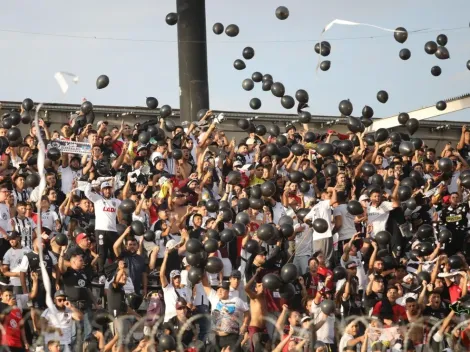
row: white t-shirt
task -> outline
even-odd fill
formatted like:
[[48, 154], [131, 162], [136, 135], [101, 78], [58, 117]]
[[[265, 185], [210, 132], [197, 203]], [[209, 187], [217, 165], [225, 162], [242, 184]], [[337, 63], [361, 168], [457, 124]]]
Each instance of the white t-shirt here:
[[72, 189], [72, 186], [74, 179], [78, 179], [81, 178], [82, 174], [83, 174], [82, 169], [75, 171], [69, 166], [65, 168], [59, 165], [58, 172], [61, 176], [61, 190], [64, 194], [68, 194]]
[[341, 338], [339, 346], [338, 351], [344, 351], [344, 348], [348, 346], [347, 345], [348, 341], [355, 339], [353, 338], [355, 337], [347, 333], [345, 333]]
[[183, 298], [189, 303], [191, 302], [192, 294], [191, 290], [187, 287], [179, 289], [175, 289], [172, 285], [173, 284], [169, 284], [161, 290], [163, 291], [165, 306], [165, 313], [164, 322], [166, 322], [170, 319], [176, 316], [176, 304], [178, 297], [176, 290], [178, 291], [179, 297]]
[[243, 319], [244, 313], [248, 311], [249, 307], [247, 303], [237, 297], [230, 298], [226, 300], [220, 300], [215, 290], [212, 288], [208, 298], [211, 304], [212, 326], [213, 330], [216, 331], [230, 334], [235, 333], [239, 334], [240, 323]]
[[[2, 264], [9, 266], [9, 271], [11, 272], [20, 273], [20, 267], [23, 257], [26, 253], [30, 252], [30, 249], [24, 247], [19, 249], [11, 248], [5, 253]], [[10, 277], [10, 283], [12, 286], [19, 287], [21, 286], [21, 282], [19, 277]]]
[[7, 231], [11, 231], [12, 230], [10, 220], [10, 212], [8, 206], [5, 204], [1, 203], [0, 206], [0, 226], [3, 230]]
[[313, 229], [307, 226], [307, 224], [298, 224], [294, 226], [294, 230], [301, 226], [305, 227], [303, 231], [296, 234], [295, 239], [295, 257], [306, 256], [311, 256], [313, 253]]
[[49, 325], [52, 327], [61, 329], [62, 335], [57, 332], [51, 333], [44, 332], [45, 342], [46, 346], [50, 340], [55, 340], [60, 341], [60, 345], [66, 345], [71, 344], [72, 340], [72, 328], [73, 324], [72, 311], [67, 308], [62, 312], [55, 309], [52, 311], [50, 308], [46, 308], [42, 314], [41, 317], [47, 320]]
[[[334, 326], [335, 322], [335, 318], [333, 314], [330, 314], [327, 318], [325, 322], [320, 329], [318, 329], [316, 333], [317, 337], [317, 340], [328, 344], [335, 343], [335, 331]], [[314, 322], [315, 324], [321, 321], [323, 315], [321, 310], [320, 305], [316, 305], [313, 301], [309, 312], [312, 313]]]
[[47, 228], [52, 231], [55, 231], [55, 222], [59, 220], [59, 218], [56, 212], [49, 210], [45, 212], [41, 211], [41, 224], [42, 226]]
[[91, 191], [91, 184], [88, 184], [85, 188], [84, 193], [87, 198], [94, 203], [94, 208], [96, 220], [95, 223], [95, 230], [108, 231], [116, 232], [117, 215], [117, 211], [121, 201], [115, 198], [111, 198], [107, 199]]
[[339, 204], [333, 211], [333, 216], [342, 216], [342, 225], [338, 232], [339, 232], [339, 241], [348, 240], [352, 238], [356, 231], [354, 220], [354, 216], [348, 212], [347, 208], [347, 204]]
[[323, 200], [318, 202], [306, 216], [304, 220], [312, 219], [313, 221], [318, 218], [321, 218], [327, 221], [328, 227], [327, 231], [323, 233], [319, 233], [313, 230], [313, 241], [332, 237], [331, 212], [330, 200]]
[[372, 225], [373, 229], [372, 236], [374, 239], [376, 234], [381, 231], [385, 231], [386, 226], [389, 216], [389, 212], [394, 209], [392, 203], [393, 202], [384, 201], [377, 207], [370, 205], [368, 206], [367, 211], [368, 221], [368, 225]]
[[[128, 276], [125, 284], [123, 287], [124, 290], [126, 294], [134, 293], [136, 292], [131, 278]], [[115, 277], [113, 276], [110, 281], [106, 280], [105, 287], [105, 289], [109, 289], [110, 286], [114, 280]]]
[[[367, 286], [367, 278], [363, 263], [362, 262], [362, 252], [358, 251], [356, 256], [349, 255], [349, 260], [347, 261], [353, 261], [358, 265], [357, 267], [357, 271], [356, 276], [358, 277], [359, 285], [358, 289], [360, 289], [364, 290]], [[340, 262], [341, 266], [345, 267], [345, 263], [341, 256]]]
[[273, 217], [273, 222], [274, 224], [278, 224], [281, 217], [285, 215], [286, 215], [286, 208], [280, 202], [276, 202], [276, 204], [272, 207]]

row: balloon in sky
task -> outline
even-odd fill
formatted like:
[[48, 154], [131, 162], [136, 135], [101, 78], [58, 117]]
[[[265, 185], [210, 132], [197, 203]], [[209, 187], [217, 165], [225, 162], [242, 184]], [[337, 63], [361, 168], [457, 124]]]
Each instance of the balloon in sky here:
[[97, 89], [101, 89], [106, 88], [109, 84], [109, 80], [108, 76], [104, 75], [100, 75], [97, 79], [96, 84]]

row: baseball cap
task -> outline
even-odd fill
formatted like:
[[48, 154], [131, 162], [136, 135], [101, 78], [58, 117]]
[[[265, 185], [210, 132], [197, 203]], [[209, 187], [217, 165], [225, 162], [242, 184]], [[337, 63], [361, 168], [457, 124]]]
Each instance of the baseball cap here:
[[143, 144], [145, 145], [141, 145], [137, 148], [137, 152], [139, 152], [139, 151], [148, 149], [148, 144]]
[[172, 270], [170, 273], [170, 279], [172, 279], [178, 276], [181, 276], [181, 274], [179, 270]]
[[20, 237], [20, 233], [16, 231], [12, 231], [7, 233], [8, 240], [14, 239]]
[[309, 321], [313, 319], [308, 315], [304, 315], [301, 319], [301, 323], [304, 323], [305, 321]]
[[169, 240], [166, 244], [166, 248], [168, 249], [172, 249], [176, 247], [177, 246], [177, 242], [173, 239]]
[[230, 290], [230, 285], [228, 281], [222, 281], [222, 283], [221, 281], [217, 287], [218, 289], [221, 288], [225, 290]]
[[240, 161], [235, 161], [233, 164], [234, 167], [240, 167], [244, 164]]
[[112, 184], [109, 182], [103, 182], [101, 185], [101, 189], [108, 188], [112, 188]]
[[176, 310], [187, 307], [187, 303], [185, 299], [181, 297], [179, 298], [178, 299], [176, 303], [176, 307], [175, 305]]
[[230, 277], [241, 279], [241, 272], [238, 270], [233, 270], [231, 273]]
[[76, 243], [79, 243], [82, 239], [87, 238], [87, 234], [85, 233], [81, 233], [77, 235], [76, 238]]
[[368, 196], [364, 194], [360, 196], [359, 201], [364, 201], [369, 200], [369, 196]]
[[59, 290], [55, 292], [54, 297], [54, 298], [61, 297], [66, 297], [65, 291], [63, 290]]
[[355, 268], [358, 266], [356, 262], [351, 260], [352, 261], [349, 261], [345, 263], [345, 267], [348, 269]]

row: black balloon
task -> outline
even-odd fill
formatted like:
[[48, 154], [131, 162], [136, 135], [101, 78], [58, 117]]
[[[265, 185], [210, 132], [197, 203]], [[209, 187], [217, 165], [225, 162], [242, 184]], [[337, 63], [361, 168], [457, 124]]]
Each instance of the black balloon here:
[[294, 98], [288, 95], [284, 95], [281, 99], [281, 105], [286, 109], [290, 109], [294, 107], [295, 103]]
[[238, 26], [234, 24], [231, 24], [227, 26], [225, 30], [226, 35], [230, 37], [236, 37], [239, 33], [239, 28]]
[[415, 198], [411, 198], [409, 199], [405, 202], [406, 208], [410, 209], [411, 210], [415, 210], [417, 206], [417, 204]]
[[375, 133], [375, 141], [381, 143], [379, 142], [383, 142], [388, 139], [389, 135], [388, 130], [384, 128], [379, 128]]
[[138, 137], [139, 143], [143, 145], [147, 144], [150, 140], [151, 136], [150, 133], [146, 132], [147, 131], [143, 131], [141, 132], [140, 132]]
[[221, 241], [225, 243], [228, 243], [235, 239], [236, 235], [235, 231], [234, 230], [229, 228], [225, 228], [225, 229], [221, 231], [220, 236]]
[[154, 231], [149, 230], [145, 232], [143, 236], [145, 241], [150, 242], [156, 241], [155, 240], [156, 236]]
[[433, 66], [431, 69], [431, 74], [434, 76], [440, 76], [442, 71], [440, 67], [438, 66]]
[[171, 335], [162, 334], [159, 338], [158, 340], [158, 344], [159, 348], [161, 348], [162, 351], [171, 351], [176, 350], [176, 342], [173, 336]]
[[438, 47], [436, 43], [433, 41], [428, 41], [425, 45], [425, 52], [430, 55], [432, 55], [436, 53]]
[[250, 222], [250, 218], [248, 214], [244, 212], [241, 212], [236, 215], [236, 222], [241, 223], [245, 225], [248, 225]]
[[270, 273], [263, 276], [262, 281], [263, 287], [270, 290], [276, 290], [280, 288], [283, 284], [281, 278], [277, 275], [273, 273]]
[[259, 136], [264, 136], [267, 132], [266, 127], [263, 125], [259, 125], [255, 127], [255, 134]]
[[335, 302], [329, 299], [324, 299], [320, 304], [320, 308], [322, 312], [326, 315], [330, 315], [330, 314], [334, 313], [335, 309]]
[[276, 186], [273, 182], [268, 180], [261, 184], [260, 189], [261, 187], [261, 192], [264, 197], [272, 197], [276, 192]]
[[246, 68], [246, 66], [243, 60], [239, 59], [235, 60], [233, 64], [234, 68], [238, 70], [242, 70]]
[[144, 234], [145, 230], [144, 226], [142, 222], [138, 220], [134, 220], [136, 221], [132, 221], [131, 226], [130, 224], [131, 228], [133, 234], [138, 236], [142, 236]]
[[165, 118], [171, 115], [172, 113], [172, 108], [168, 105], [163, 105], [160, 109], [160, 116], [163, 118]]
[[247, 91], [251, 91], [254, 87], [254, 83], [252, 79], [246, 78], [248, 79], [243, 80], [242, 84], [242, 88]]
[[275, 13], [276, 17], [280, 20], [284, 20], [288, 18], [289, 14], [289, 11], [287, 7], [283, 6], [279, 6], [276, 10]]
[[81, 110], [84, 114], [88, 114], [89, 113], [93, 110], [93, 106], [91, 102], [87, 101], [84, 101], [81, 106]]
[[408, 60], [411, 56], [411, 53], [409, 49], [405, 48], [400, 50], [399, 55], [400, 59], [404, 60]]
[[339, 171], [337, 165], [332, 163], [329, 163], [324, 169], [324, 173], [326, 177], [335, 177]]
[[227, 176], [226, 181], [228, 184], [235, 185], [239, 184], [241, 181], [241, 176], [240, 172], [236, 171], [230, 171], [228, 175]]
[[415, 149], [413, 143], [410, 141], [403, 141], [400, 143], [399, 150], [400, 154], [404, 156], [408, 156], [409, 157], [414, 155]]
[[250, 208], [258, 210], [262, 209], [265, 204], [265, 203], [262, 199], [254, 198], [249, 198]]
[[292, 282], [298, 278], [298, 274], [297, 267], [292, 263], [287, 263], [282, 267], [280, 272], [280, 276], [283, 282], [288, 283]]
[[385, 104], [388, 100], [388, 93], [386, 91], [382, 90], [377, 93], [377, 100], [380, 102]]
[[242, 53], [243, 57], [247, 60], [249, 60], [253, 58], [255, 54], [255, 52], [253, 48], [251, 47], [245, 47]]
[[436, 104], [436, 108], [441, 111], [445, 110], [447, 107], [447, 105], [445, 101], [438, 101]]
[[29, 187], [34, 188], [38, 186], [40, 182], [40, 178], [38, 174], [34, 173], [33, 173], [26, 175], [25, 183], [26, 187]]
[[250, 124], [250, 122], [246, 119], [239, 119], [237, 122], [238, 127], [242, 129], [243, 130], [247, 130], [249, 128]]
[[119, 206], [119, 210], [124, 214], [131, 214], [135, 211], [136, 207], [136, 205], [134, 201], [130, 199], [124, 199]]
[[188, 271], [188, 281], [195, 285], [201, 281], [204, 274], [204, 273], [203, 269], [196, 267], [191, 267]]
[[223, 263], [221, 259], [217, 257], [213, 256], [207, 259], [207, 262], [205, 266], [205, 270], [209, 273], [214, 274], [220, 273], [222, 271], [223, 267]]
[[294, 285], [291, 283], [286, 283], [279, 288], [279, 294], [282, 299], [286, 300], [290, 300], [294, 298], [296, 293], [296, 289]]
[[254, 110], [258, 110], [261, 106], [261, 100], [257, 98], [252, 98], [249, 103], [250, 107]]
[[362, 116], [365, 118], [371, 119], [372, 118], [374, 114], [374, 110], [369, 106], [366, 105], [362, 110]]
[[364, 210], [362, 206], [359, 201], [354, 200], [352, 200], [348, 202], [347, 206], [347, 210], [350, 214], [355, 216], [360, 215], [364, 213]]
[[418, 120], [414, 118], [410, 118], [406, 124], [406, 127], [409, 133], [412, 135], [419, 129], [419, 122]]
[[451, 159], [447, 158], [441, 158], [438, 162], [438, 167], [440, 171], [445, 172], [449, 172], [453, 170], [453, 163]]
[[303, 89], [298, 89], [295, 95], [296, 100], [301, 103], [306, 103], [309, 101], [309, 97], [308, 92]]
[[328, 143], [319, 143], [317, 146], [317, 152], [324, 157], [331, 156], [334, 154], [334, 148], [332, 144]]
[[391, 234], [389, 232], [385, 231], [381, 231], [376, 234], [375, 239], [377, 243], [382, 245], [386, 245], [390, 242], [391, 238]]
[[272, 84], [271, 89], [272, 94], [277, 97], [283, 97], [285, 93], [285, 89], [284, 85], [280, 82], [276, 82]]
[[450, 58], [449, 52], [447, 48], [443, 46], [439, 46], [435, 54], [435, 55], [438, 59], [445, 60]]
[[168, 13], [165, 19], [165, 20], [167, 24], [172, 26], [176, 24], [178, 21], [178, 17], [177, 13], [171, 12], [172, 13]]
[[346, 278], [348, 273], [346, 269], [342, 266], [336, 266], [333, 270], [333, 281], [335, 281], [335, 282]]
[[401, 142], [401, 137], [400, 133], [396, 132], [394, 132], [390, 133], [390, 136], [389, 136], [392, 141], [392, 142], [397, 143]]
[[299, 122], [305, 124], [309, 123], [311, 120], [311, 116], [310, 112], [306, 111], [301, 111], [299, 115]]
[[349, 116], [353, 111], [353, 107], [352, 103], [348, 100], [342, 100], [339, 105], [339, 110], [342, 115]]
[[331, 62], [329, 60], [325, 60], [320, 63], [320, 69], [323, 71], [327, 71], [329, 70], [331, 66]]
[[408, 37], [408, 33], [406, 29], [402, 27], [399, 27], [395, 29], [394, 33], [394, 37], [396, 41], [403, 44], [407, 39]]
[[223, 33], [224, 29], [224, 25], [220, 23], [215, 23], [213, 26], [213, 32], [217, 35], [219, 35]]
[[363, 124], [365, 128], [369, 127], [373, 124], [373, 120], [371, 118], [361, 117], [360, 120], [362, 124]]
[[313, 225], [314, 230], [318, 233], [325, 233], [328, 229], [329, 228], [328, 224], [326, 220], [321, 218], [318, 218], [314, 220], [312, 225]]
[[420, 240], [424, 240], [426, 239], [434, 236], [434, 231], [432, 225], [428, 224], [424, 224], [419, 227], [417, 232], [417, 236]]
[[[55, 147], [48, 149], [47, 154], [47, 158], [52, 160], [54, 161], [58, 161], [61, 157], [61, 153], [59, 149]], [[8, 132], [13, 131], [13, 129], [10, 129], [7, 133], [7, 138], [9, 137]]]
[[291, 149], [292, 153], [296, 156], [301, 156], [304, 152], [304, 146], [301, 144], [297, 143], [293, 145], [292, 145]]
[[363, 132], [364, 130], [364, 126], [360, 120], [354, 117], [350, 116], [348, 116], [347, 121], [347, 126], [349, 130], [350, 131], [354, 133]]
[[232, 227], [232, 228], [235, 232], [236, 236], [244, 236], [246, 233], [246, 226], [244, 224], [235, 222]]
[[261, 82], [263, 77], [261, 73], [259, 72], [254, 72], [252, 75], [252, 79], [253, 81], [258, 83]]
[[401, 185], [400, 185], [398, 189], [398, 197], [401, 202], [405, 202], [406, 201], [410, 198], [412, 194], [412, 190], [409, 186]]
[[27, 98], [23, 100], [22, 105], [23, 109], [28, 112], [32, 110], [34, 106], [33, 100], [29, 98]]
[[264, 241], [268, 241], [274, 234], [273, 226], [270, 224], [263, 224], [258, 228], [257, 233], [258, 238], [259, 238]]
[[146, 104], [148, 108], [152, 109], [156, 109], [158, 106], [158, 100], [156, 98], [152, 97], [147, 97], [146, 100]]
[[436, 38], [437, 43], [441, 46], [445, 46], [447, 44], [448, 40], [447, 36], [443, 34], [439, 34], [441, 35], [438, 35], [437, 40]]
[[96, 84], [97, 89], [102, 89], [107, 87], [109, 83], [109, 79], [108, 76], [104, 75], [100, 75], [97, 79]]
[[[266, 151], [268, 155], [274, 156], [275, 155], [279, 155], [280, 153], [280, 151], [277, 145], [272, 143], [269, 143], [266, 147]], [[289, 153], [290, 155], [290, 150]]]
[[409, 116], [408, 113], [400, 113], [398, 116], [398, 121], [401, 125], [405, 125], [408, 121], [409, 120]]
[[11, 112], [9, 117], [11, 120], [13, 126], [20, 124], [21, 120], [21, 116], [18, 112], [14, 111], [12, 112]]
[[295, 170], [293, 171], [291, 171], [288, 175], [289, 180], [293, 183], [297, 183], [295, 184], [302, 182], [303, 177], [303, 173], [299, 171]]
[[266, 75], [263, 75], [262, 80], [263, 82], [268, 80], [273, 81], [274, 81], [272, 75], [268, 74], [264, 74]]
[[331, 51], [331, 47], [328, 42], [328, 44], [323, 44], [327, 42], [322, 42], [322, 44], [320, 50], [320, 55], [325, 57], [329, 55]]
[[262, 85], [262, 89], [263, 91], [267, 91], [271, 90], [273, 83], [273, 81], [271, 80], [263, 80]]
[[415, 149], [415, 150], [420, 149], [421, 149], [424, 143], [421, 138], [414, 137], [410, 139], [410, 141], [413, 145]]
[[448, 243], [452, 238], [452, 232], [446, 229], [444, 229], [439, 232], [439, 242], [442, 243]]
[[376, 173], [376, 167], [371, 163], [366, 162], [362, 165], [361, 169], [362, 173], [367, 176], [370, 177]]

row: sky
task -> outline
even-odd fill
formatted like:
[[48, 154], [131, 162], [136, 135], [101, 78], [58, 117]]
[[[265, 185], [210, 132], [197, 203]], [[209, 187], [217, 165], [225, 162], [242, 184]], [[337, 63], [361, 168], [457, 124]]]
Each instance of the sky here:
[[[343, 0], [316, 1], [308, 0], [206, 0], [210, 109], [233, 111], [250, 111], [249, 100], [257, 96], [262, 102], [260, 112], [294, 113], [296, 109], [286, 110], [270, 92], [263, 92], [259, 83], [250, 93], [241, 88], [242, 81], [256, 71], [270, 74], [285, 85], [287, 94], [294, 96], [297, 89], [306, 89], [310, 94], [309, 110], [312, 114], [339, 115], [338, 104], [342, 99], [350, 99], [354, 107], [353, 115], [358, 116], [364, 105], [372, 105], [376, 117], [385, 117], [435, 104], [439, 100], [470, 93], [470, 71], [465, 67], [470, 55], [470, 1], [455, 0], [450, 3], [434, 0], [357, 1]], [[20, 101], [29, 96], [36, 102], [79, 103], [83, 96], [97, 105], [145, 106], [145, 97], [154, 96], [163, 104], [179, 108], [179, 91], [177, 41], [177, 26], [168, 26], [164, 20], [167, 13], [176, 11], [176, 0], [82, 0], [78, 2], [54, 0], [3, 2], [0, 14], [0, 46], [2, 54], [0, 77], [0, 101]], [[334, 19], [366, 23], [388, 28], [404, 27], [409, 31], [428, 30], [410, 34], [405, 44], [396, 43], [392, 33], [361, 26], [334, 26], [321, 37], [321, 30]], [[447, 46], [451, 59], [443, 61], [424, 52], [424, 44], [441, 33], [447, 34], [449, 40]], [[331, 68], [328, 72], [316, 71], [318, 59], [313, 47], [319, 39], [328, 40], [332, 48], [330, 56]], [[79, 82], [63, 94], [53, 76], [58, 71], [70, 72], [79, 76]], [[236, 38], [213, 34], [211, 26], [216, 22], [239, 25], [240, 33]], [[233, 61], [242, 57], [242, 49], [247, 46], [255, 48], [255, 58], [246, 61], [246, 70], [238, 71], [233, 68]], [[105, 89], [96, 91], [95, 80], [101, 74], [108, 74], [111, 84]], [[291, 14], [287, 20], [281, 21], [274, 16], [279, 5], [287, 6]], [[467, 120], [467, 110], [443, 116], [447, 120]], [[389, 92], [389, 101], [383, 105], [375, 99], [379, 89]], [[402, 61], [397, 54], [403, 48], [408, 48], [412, 53], [409, 61]], [[434, 78], [429, 71], [436, 64], [442, 68], [442, 75]], [[104, 40], [69, 37], [65, 36], [130, 39], [124, 40]]]

